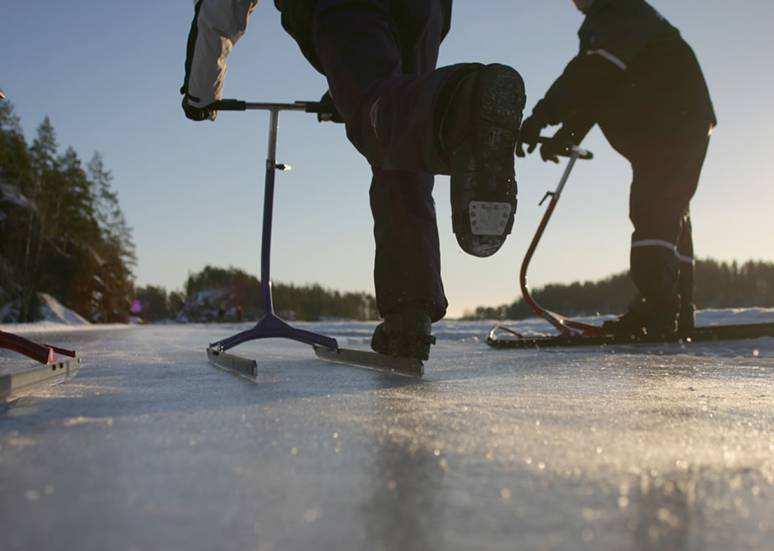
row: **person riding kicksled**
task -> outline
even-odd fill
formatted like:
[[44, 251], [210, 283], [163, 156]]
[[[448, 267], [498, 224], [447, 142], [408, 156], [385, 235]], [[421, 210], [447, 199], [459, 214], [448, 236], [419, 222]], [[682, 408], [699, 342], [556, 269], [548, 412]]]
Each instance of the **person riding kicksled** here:
[[570, 143], [579, 144], [593, 126], [598, 124], [613, 148], [629, 160], [634, 169], [630, 194], [630, 218], [634, 227], [631, 246], [630, 275], [638, 291], [627, 312], [616, 320], [604, 323], [603, 329], [612, 335], [657, 338], [690, 332], [694, 327], [693, 282], [693, 247], [689, 205], [697, 187], [711, 132], [717, 123], [706, 82], [694, 52], [681, 36], [680, 32], [644, 0], [574, 0], [576, 7], [586, 15], [579, 33], [581, 49], [522, 125], [518, 156], [525, 157], [524, 144], [532, 153], [539, 142], [540, 133], [546, 126], [563, 125], [554, 137], [540, 148], [543, 160], [558, 162], [557, 155]]
[[[432, 343], [431, 323], [444, 318], [448, 304], [441, 279], [439, 239], [432, 193], [435, 173], [450, 175], [453, 229], [460, 247], [471, 256], [488, 257], [500, 249], [512, 228], [518, 201], [513, 155], [525, 103], [524, 83], [517, 71], [505, 65], [468, 63], [436, 68], [440, 44], [450, 29], [452, 0], [275, 0], [285, 30], [295, 39], [305, 57], [328, 79], [329, 97], [346, 126], [348, 139], [371, 164], [373, 175], [370, 192], [376, 245], [375, 284], [378, 308], [384, 320], [375, 330], [371, 347], [380, 354], [426, 360]], [[196, 121], [215, 120], [226, 70], [226, 56], [243, 34], [258, 0], [198, 0], [189, 36], [185, 80], [181, 90], [186, 117]]]

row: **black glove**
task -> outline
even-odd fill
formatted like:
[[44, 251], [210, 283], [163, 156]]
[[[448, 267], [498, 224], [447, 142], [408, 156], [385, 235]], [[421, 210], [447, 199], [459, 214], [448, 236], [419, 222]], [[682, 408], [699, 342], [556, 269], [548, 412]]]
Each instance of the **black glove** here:
[[559, 155], [567, 156], [570, 152], [571, 147], [575, 144], [574, 140], [575, 134], [572, 130], [564, 125], [552, 138], [541, 146], [541, 156], [544, 161], [549, 162], [559, 163]]
[[190, 96], [185, 93], [182, 102], [182, 107], [187, 118], [194, 121], [215, 120], [217, 116], [217, 110], [211, 107], [212, 104], [202, 107], [198, 107], [194, 106], [189, 103]]
[[320, 101], [321, 111], [318, 115], [318, 122], [325, 122], [344, 123], [344, 120], [338, 111], [333, 101], [330, 91], [327, 91], [322, 97]]
[[519, 142], [518, 142], [515, 153], [519, 157], [523, 159], [526, 155], [523, 148], [524, 144], [528, 145], [527, 153], [531, 154], [537, 147], [542, 129], [546, 126], [542, 121], [542, 120], [532, 115], [525, 120], [521, 126]]

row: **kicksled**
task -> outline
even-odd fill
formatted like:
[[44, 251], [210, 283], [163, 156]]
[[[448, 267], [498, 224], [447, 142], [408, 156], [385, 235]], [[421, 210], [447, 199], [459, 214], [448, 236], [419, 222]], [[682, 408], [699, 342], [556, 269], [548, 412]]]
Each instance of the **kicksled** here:
[[6, 374], [0, 375], [0, 402], [12, 399], [25, 392], [41, 387], [60, 383], [70, 379], [76, 375], [80, 367], [80, 360], [75, 351], [65, 349], [49, 345], [43, 345], [11, 333], [0, 331], [0, 348], [13, 351], [35, 361], [39, 365]]
[[293, 327], [275, 314], [271, 283], [271, 251], [275, 181], [277, 172], [290, 170], [290, 166], [276, 162], [276, 155], [280, 112], [286, 111], [300, 112], [317, 114], [320, 121], [333, 121], [333, 115], [320, 102], [270, 103], [253, 103], [235, 100], [221, 100], [216, 108], [220, 111], [269, 111], [268, 153], [266, 162], [263, 213], [260, 281], [265, 314], [254, 327], [226, 339], [210, 344], [207, 350], [207, 358], [214, 366], [252, 381], [258, 376], [258, 366], [255, 360], [238, 356], [229, 352], [232, 348], [250, 341], [273, 338], [287, 339], [310, 345], [319, 359], [329, 362], [342, 364], [410, 377], [422, 377], [424, 372], [423, 362], [415, 359], [392, 357], [364, 350], [352, 350], [341, 347], [335, 338]]
[[[544, 319], [556, 329], [558, 333], [551, 335], [524, 335], [503, 324], [497, 324], [490, 331], [486, 341], [489, 346], [496, 349], [529, 349], [667, 343], [686, 343], [756, 339], [764, 337], [774, 337], [774, 323], [698, 327], [687, 333], [677, 334], [669, 338], [623, 337], [605, 333], [601, 327], [571, 319], [543, 307], [532, 297], [527, 282], [527, 277], [529, 266], [556, 208], [577, 161], [594, 159], [592, 153], [574, 145], [569, 147], [569, 161], [556, 189], [546, 193], [540, 205], [551, 199], [521, 265], [519, 283], [523, 298], [537, 316]], [[547, 138], [540, 138], [544, 143]]]

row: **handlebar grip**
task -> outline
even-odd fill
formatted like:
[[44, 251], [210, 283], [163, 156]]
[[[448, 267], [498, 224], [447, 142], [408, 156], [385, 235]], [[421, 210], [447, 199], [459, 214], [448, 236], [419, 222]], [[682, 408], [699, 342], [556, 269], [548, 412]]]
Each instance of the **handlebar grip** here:
[[305, 112], [310, 113], [317, 114], [319, 122], [336, 122], [337, 118], [336, 113], [332, 112], [331, 108], [322, 102], [297, 102], [305, 105]]
[[233, 99], [223, 99], [214, 103], [213, 108], [219, 111], [246, 111], [246, 102], [244, 101]]
[[320, 114], [325, 114], [326, 112], [322, 103], [320, 102], [316, 102], [298, 101], [296, 103], [305, 106], [305, 112], [309, 113]]
[[[571, 142], [569, 142], [565, 145], [566, 151], [559, 154], [559, 156], [566, 157], [570, 157], [574, 148], [577, 148], [579, 154], [578, 158], [582, 160], [593, 160], [594, 156], [593, 152], [584, 149]], [[538, 143], [543, 144], [551, 142], [554, 138], [542, 136], [538, 139]]]
[[594, 156], [593, 152], [580, 148], [579, 147], [580, 152], [579, 157], [579, 159], [584, 160], [593, 160]]

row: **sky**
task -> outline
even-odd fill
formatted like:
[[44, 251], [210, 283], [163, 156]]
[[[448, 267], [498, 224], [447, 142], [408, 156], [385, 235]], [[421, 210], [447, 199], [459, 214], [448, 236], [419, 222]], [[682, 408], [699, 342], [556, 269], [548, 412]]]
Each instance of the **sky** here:
[[[181, 0], [117, 2], [4, 0], [0, 28], [0, 86], [13, 103], [29, 140], [45, 115], [51, 116], [62, 148], [72, 145], [86, 161], [98, 149], [111, 170], [138, 249], [137, 283], [159, 284], [171, 289], [181, 288], [188, 274], [208, 264], [239, 267], [257, 275], [260, 249], [260, 218], [268, 121], [265, 113], [222, 113], [215, 123], [187, 122], [179, 106], [187, 34], [193, 12], [192, 1]], [[680, 30], [697, 53], [707, 77], [719, 119], [692, 212], [697, 256], [728, 260], [774, 260], [774, 194], [769, 173], [774, 130], [774, 107], [769, 99], [774, 88], [774, 41], [770, 30], [774, 6], [769, 0], [652, 0], [652, 4]], [[274, 282], [319, 283], [334, 289], [373, 292], [373, 238], [368, 196], [371, 170], [346, 139], [342, 125], [319, 124], [313, 116], [287, 112], [281, 119], [278, 158], [295, 168], [278, 176], [276, 200], [272, 270]], [[631, 169], [595, 129], [583, 144], [596, 153], [595, 161], [578, 164], [530, 270], [530, 285], [597, 279], [626, 269], [631, 230], [627, 210]], [[577, 50], [577, 30], [583, 19], [570, 0], [456, 0], [452, 31], [442, 47], [439, 65], [470, 61], [506, 63], [518, 69], [525, 78], [530, 111]], [[437, 177], [435, 190], [445, 285], [452, 317], [480, 305], [499, 305], [518, 298], [518, 268], [543, 211], [537, 204], [546, 191], [555, 187], [563, 169], [533, 157], [517, 164], [520, 203], [513, 234], [498, 254], [486, 260], [469, 257], [459, 249], [451, 229], [448, 177]], [[256, 101], [317, 100], [327, 87], [282, 29], [272, 1], [264, 0], [254, 14], [248, 31], [231, 55], [224, 96]]]

